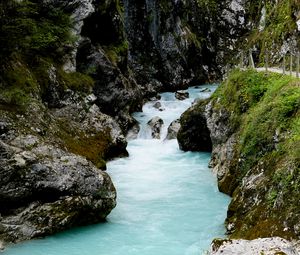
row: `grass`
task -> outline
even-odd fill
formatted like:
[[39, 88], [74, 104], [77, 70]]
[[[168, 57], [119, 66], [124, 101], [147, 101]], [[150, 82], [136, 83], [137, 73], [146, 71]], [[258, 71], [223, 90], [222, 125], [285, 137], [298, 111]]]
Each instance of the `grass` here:
[[[215, 108], [224, 108], [230, 113], [234, 131], [239, 136], [235, 151], [236, 162], [234, 172], [237, 179], [241, 181], [246, 174], [258, 174], [263, 171], [265, 187], [260, 187], [255, 191], [263, 201], [259, 207], [248, 208], [247, 218], [243, 216], [243, 223], [239, 222], [242, 226], [232, 237], [254, 238], [274, 233], [284, 237], [295, 237], [291, 226], [289, 232], [281, 229], [286, 217], [289, 227], [296, 223], [296, 219], [299, 212], [300, 188], [300, 92], [299, 79], [279, 74], [257, 72], [253, 70], [242, 71], [236, 70], [231, 73], [229, 77], [219, 88], [213, 96]], [[236, 206], [232, 203], [231, 210], [238, 212], [243, 205]], [[272, 231], [263, 230], [262, 225], [272, 226]], [[280, 200], [284, 197], [284, 203]]]

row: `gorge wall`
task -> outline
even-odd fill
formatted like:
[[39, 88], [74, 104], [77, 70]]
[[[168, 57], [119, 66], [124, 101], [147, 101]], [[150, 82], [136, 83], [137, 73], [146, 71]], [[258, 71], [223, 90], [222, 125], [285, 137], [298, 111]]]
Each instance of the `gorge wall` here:
[[[278, 236], [292, 240], [299, 240], [300, 235], [298, 222], [299, 214], [299, 193], [298, 195], [300, 160], [299, 141], [299, 119], [300, 99], [299, 80], [291, 77], [274, 74], [257, 73], [256, 71], [234, 71], [220, 87], [210, 100], [200, 102], [182, 115], [181, 120], [182, 127], [178, 135], [178, 140], [184, 150], [202, 149], [210, 137], [213, 147], [210, 165], [217, 175], [219, 190], [233, 197], [229, 206], [226, 220], [227, 232], [231, 238], [253, 239], [261, 237], [271, 237]], [[202, 139], [198, 138], [197, 133], [202, 133]], [[192, 132], [197, 128], [199, 132]]]
[[[224, 1], [186, 0], [157, 1], [153, 0], [71, 0], [36, 0], [20, 1], [13, 0], [0, 2], [0, 145], [1, 184], [0, 201], [6, 206], [0, 208], [0, 239], [12, 242], [49, 234], [80, 224], [85, 224], [103, 220], [115, 205], [115, 190], [108, 176], [104, 172], [106, 159], [127, 155], [125, 133], [136, 123], [129, 113], [140, 109], [143, 101], [160, 91], [180, 89], [192, 84], [219, 80], [222, 76], [226, 65], [242, 46], [252, 47], [266, 44], [243, 39], [260, 24], [262, 6], [259, 1], [228, 0]], [[285, 33], [284, 41], [290, 40], [294, 26]], [[283, 5], [289, 11], [296, 5], [293, 0], [290, 6]], [[293, 11], [292, 25], [299, 14]], [[86, 221], [78, 221], [83, 214], [88, 216]], [[50, 216], [40, 221], [46, 213]], [[270, 6], [274, 1], [266, 1]], [[289, 18], [285, 24], [291, 24]]]

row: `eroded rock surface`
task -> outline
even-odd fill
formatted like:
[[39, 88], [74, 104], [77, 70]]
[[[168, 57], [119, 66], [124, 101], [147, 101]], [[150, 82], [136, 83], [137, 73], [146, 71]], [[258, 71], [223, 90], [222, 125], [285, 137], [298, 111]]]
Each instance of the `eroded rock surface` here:
[[176, 91], [175, 94], [176, 99], [181, 100], [183, 100], [189, 98], [189, 93], [187, 91], [179, 90], [181, 91]]
[[166, 138], [167, 140], [176, 139], [177, 137], [178, 132], [181, 126], [180, 123], [179, 119], [172, 121], [168, 128], [168, 132]]
[[41, 236], [52, 234], [74, 226], [98, 222], [104, 219], [116, 205], [116, 192], [114, 187], [108, 174], [96, 168], [93, 164], [82, 157], [62, 150], [54, 146], [41, 142], [38, 137], [32, 136], [18, 137], [10, 145], [4, 142], [0, 141], [0, 149], [1, 153], [0, 164], [0, 200], [1, 206], [0, 211], [1, 215], [0, 228], [0, 239], [6, 242], [15, 242]]
[[160, 139], [160, 136], [161, 128], [164, 122], [163, 121], [160, 117], [157, 116], [148, 121], [148, 125], [150, 126], [151, 130], [151, 134], [152, 138], [156, 139]]
[[187, 110], [181, 117], [180, 122], [181, 126], [178, 133], [177, 137], [180, 149], [186, 151], [190, 150], [191, 151], [212, 151], [212, 145], [210, 135], [210, 131], [207, 126], [204, 112], [199, 109], [205, 107], [201, 105], [196, 105]]
[[290, 255], [299, 255], [296, 249], [291, 242], [284, 239], [277, 237], [272, 238], [264, 238], [256, 239], [251, 241], [245, 240], [220, 240], [218, 239], [213, 242], [209, 255], [214, 255], [260, 255], [264, 254], [265, 255], [277, 255], [281, 254]]

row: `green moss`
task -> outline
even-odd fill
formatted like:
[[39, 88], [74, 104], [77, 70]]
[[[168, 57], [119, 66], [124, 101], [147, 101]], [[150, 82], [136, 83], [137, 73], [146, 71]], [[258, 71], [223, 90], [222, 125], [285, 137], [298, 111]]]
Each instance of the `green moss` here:
[[64, 71], [60, 68], [58, 71], [58, 79], [62, 85], [64, 89], [71, 89], [75, 91], [84, 92], [88, 92], [93, 88], [94, 84], [94, 80], [88, 75], [82, 73], [76, 72], [68, 73]]
[[[272, 52], [279, 52], [283, 42], [297, 31], [296, 22], [297, 18], [294, 14], [300, 11], [299, 4], [298, 0], [280, 0], [275, 3], [271, 0], [263, 1], [254, 1], [250, 1], [246, 8], [248, 17], [258, 28], [261, 15], [261, 9], [264, 7], [266, 11], [264, 29], [261, 30], [257, 29], [253, 29], [248, 36], [248, 43], [242, 42], [244, 48], [246, 44], [246, 48], [253, 48], [253, 46], [260, 49], [259, 64], [264, 64], [265, 60], [265, 52], [272, 50]], [[269, 61], [275, 64], [280, 61], [280, 58], [275, 59], [269, 53]], [[299, 45], [300, 40], [297, 39]], [[287, 64], [289, 60], [287, 57]]]
[[106, 54], [106, 55], [112, 63], [116, 66], [122, 61], [122, 58], [127, 58], [128, 48], [128, 42], [127, 40], [123, 40], [122, 42], [116, 45], [111, 45], [103, 47]]
[[24, 107], [30, 102], [31, 98], [35, 96], [38, 92], [39, 87], [34, 75], [31, 73], [29, 68], [22, 62], [17, 58], [12, 61], [7, 66], [1, 77], [0, 90], [1, 88], [0, 103], [4, 104], [17, 106]]
[[90, 161], [97, 167], [101, 169], [106, 169], [106, 164], [105, 160], [108, 149], [111, 142], [111, 139], [109, 130], [106, 132], [96, 132], [93, 134], [88, 134], [82, 131], [81, 131], [79, 127], [76, 129], [67, 122], [62, 119], [58, 121], [59, 125], [58, 127], [58, 131], [55, 135], [59, 138], [61, 146], [66, 148], [69, 151], [75, 154], [80, 155], [86, 158]]

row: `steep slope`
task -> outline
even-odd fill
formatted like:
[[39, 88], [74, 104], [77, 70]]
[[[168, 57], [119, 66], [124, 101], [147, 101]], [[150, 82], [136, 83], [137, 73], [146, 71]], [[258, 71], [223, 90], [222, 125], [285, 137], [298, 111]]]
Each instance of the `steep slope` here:
[[[299, 122], [300, 97], [299, 80], [286, 76], [275, 74], [266, 74], [253, 71], [236, 71], [231, 74], [228, 80], [224, 82], [213, 96], [211, 100], [202, 102], [188, 110], [181, 118], [182, 128], [179, 132], [179, 143], [183, 144], [185, 149], [189, 149], [189, 141], [196, 141], [192, 138], [197, 135], [189, 131], [191, 123], [199, 129], [209, 128], [205, 135], [211, 137], [213, 148], [211, 166], [218, 177], [219, 190], [232, 196], [232, 201], [229, 207], [226, 221], [228, 233], [232, 238], [241, 238], [252, 239], [260, 237], [278, 236], [290, 239], [299, 239], [300, 234], [298, 224], [299, 212], [299, 194], [298, 190], [299, 184], [300, 141]], [[196, 124], [194, 116], [200, 116], [196, 119], [205, 120], [206, 124], [203, 128], [203, 121]], [[203, 147], [203, 139], [198, 145], [199, 149]], [[192, 143], [190, 148], [194, 149], [196, 144]], [[189, 137], [188, 141], [185, 137]]]

